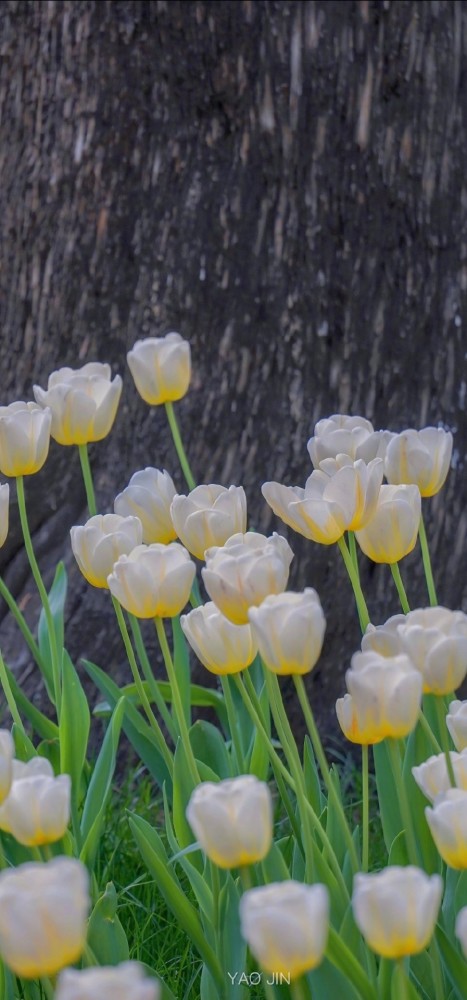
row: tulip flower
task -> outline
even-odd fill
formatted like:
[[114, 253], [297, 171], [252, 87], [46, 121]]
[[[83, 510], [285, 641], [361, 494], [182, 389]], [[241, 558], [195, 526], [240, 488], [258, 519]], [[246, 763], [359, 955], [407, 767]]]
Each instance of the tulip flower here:
[[443, 881], [439, 875], [429, 875], [415, 866], [390, 866], [375, 874], [359, 874], [355, 876], [352, 903], [355, 922], [372, 950], [383, 957], [397, 960], [409, 955], [417, 954], [425, 949], [433, 935], [443, 891]]
[[212, 547], [205, 551], [206, 566], [202, 571], [203, 580], [208, 594], [223, 614], [232, 622], [239, 625], [248, 623], [248, 611], [250, 607], [259, 605], [269, 594], [282, 592], [286, 588], [293, 553], [285, 538], [275, 533], [268, 538], [258, 532], [236, 533], [221, 547]]
[[446, 724], [457, 751], [462, 751], [467, 748], [467, 701], [453, 700], [449, 706], [449, 711], [446, 717]]
[[38, 846], [56, 842], [65, 834], [70, 818], [71, 779], [67, 773], [55, 777], [50, 761], [37, 757], [25, 763], [18, 761], [13, 762], [12, 784], [8, 795], [0, 806], [0, 829], [11, 834], [20, 843], [26, 846]]
[[142, 542], [142, 525], [140, 519], [134, 516], [122, 517], [116, 514], [94, 515], [82, 526], [73, 526], [70, 532], [72, 549], [81, 572], [90, 584], [101, 589], [108, 589], [108, 578], [116, 561], [124, 554], [128, 554]]
[[8, 534], [9, 522], [9, 484], [0, 485], [0, 548], [5, 542]]
[[222, 614], [213, 602], [209, 602], [194, 609], [187, 615], [183, 615], [180, 620], [184, 634], [199, 660], [211, 673], [222, 676], [236, 673], [245, 669], [252, 663], [257, 651], [257, 647], [252, 635], [252, 631], [249, 625], [235, 625]]
[[[412, 768], [413, 777], [423, 793], [432, 803], [441, 795], [445, 794], [451, 788], [451, 782], [447, 767], [445, 753], [433, 755], [421, 764]], [[456, 786], [467, 791], [467, 751], [459, 753], [450, 750], [450, 757]]]
[[110, 365], [90, 362], [76, 370], [66, 367], [54, 372], [49, 376], [47, 391], [36, 385], [33, 388], [36, 401], [42, 408], [49, 407], [52, 415], [51, 436], [61, 445], [81, 445], [101, 440], [108, 435], [114, 422], [122, 389], [122, 379], [117, 375], [112, 382]]
[[467, 674], [467, 615], [459, 611], [454, 611], [441, 607], [412, 610], [397, 629], [402, 648], [423, 676], [424, 692], [439, 695], [448, 694], [459, 687]]
[[457, 915], [455, 926], [455, 932], [460, 941], [464, 957], [467, 958], [467, 906], [461, 909]]
[[15, 975], [29, 979], [53, 975], [66, 966], [77, 962], [85, 946], [87, 918], [90, 904], [88, 872], [84, 864], [75, 859], [60, 856], [46, 863], [25, 863], [14, 869], [6, 869], [0, 872], [0, 955]]
[[160, 1000], [160, 988], [156, 981], [146, 976], [143, 969], [137, 962], [127, 961], [115, 966], [98, 968], [94, 967], [81, 970], [67, 969], [59, 974], [55, 996], [55, 1000]]
[[315, 425], [314, 435], [308, 442], [307, 446], [313, 465], [317, 469], [325, 458], [335, 458], [339, 455], [346, 455], [354, 462], [360, 459], [368, 463], [375, 458], [384, 458], [387, 443], [393, 435], [388, 431], [375, 431], [370, 421], [360, 416], [351, 416], [340, 414], [335, 414], [330, 417], [321, 420]]
[[242, 487], [231, 486], [227, 488], [217, 485], [200, 485], [186, 495], [176, 495], [171, 504], [171, 514], [174, 527], [181, 542], [193, 555], [203, 560], [206, 549], [215, 546], [222, 546], [233, 534], [246, 532], [247, 513], [245, 492]]
[[129, 484], [116, 498], [114, 504], [115, 513], [124, 517], [133, 515], [140, 519], [142, 526], [142, 540], [144, 544], [159, 543], [167, 544], [175, 539], [177, 535], [172, 522], [170, 511], [170, 505], [176, 493], [174, 484], [168, 472], [149, 467], [135, 473], [131, 478]]
[[368, 464], [360, 460], [354, 462], [345, 455], [339, 455], [337, 459], [325, 459], [318, 470], [314, 470], [303, 488], [289, 487], [273, 482], [265, 483], [262, 488], [263, 496], [276, 515], [302, 535], [322, 544], [332, 544], [340, 539], [346, 530], [354, 531], [366, 524], [375, 511], [383, 475], [383, 463], [381, 459], [375, 459]]
[[241, 898], [239, 909], [242, 935], [256, 958], [266, 972], [273, 975], [289, 977], [292, 981], [318, 966], [323, 958], [327, 943], [329, 924], [329, 892], [325, 885], [320, 884], [308, 885], [294, 880], [287, 880], [247, 890]]
[[151, 405], [157, 405], [181, 399], [188, 390], [191, 374], [191, 359], [189, 342], [185, 340], [177, 333], [172, 332], [161, 338], [149, 338], [136, 342], [126, 358], [138, 392], [145, 402]]
[[446, 864], [455, 869], [467, 869], [467, 791], [460, 788], [450, 788], [435, 801], [433, 808], [427, 807], [425, 813], [430, 830], [437, 849]]
[[393, 437], [387, 447], [385, 461], [385, 476], [391, 485], [414, 484], [419, 488], [421, 496], [430, 497], [438, 493], [445, 481], [450, 465], [453, 442], [452, 434], [440, 428], [428, 427], [418, 431], [410, 428]]
[[9, 794], [13, 775], [13, 767], [14, 745], [10, 731], [1, 728], [0, 733], [0, 807]]
[[217, 782], [204, 782], [197, 786], [191, 796], [186, 812], [187, 819], [203, 851], [218, 867], [226, 869], [249, 865], [261, 860], [268, 854], [272, 841], [273, 823], [272, 799], [268, 785], [251, 774]]
[[188, 600], [196, 571], [195, 566], [185, 548], [178, 543], [174, 542], [167, 545], [156, 543], [148, 546], [139, 544], [129, 555], [122, 555], [115, 564], [108, 578], [108, 585], [112, 594], [127, 611], [139, 618], [172, 617], [180, 613]]
[[356, 538], [363, 552], [374, 562], [392, 564], [398, 562], [412, 551], [416, 542], [421, 518], [421, 500], [418, 486], [391, 486], [383, 485], [380, 490], [377, 504], [372, 516], [362, 528], [356, 531]]
[[372, 651], [382, 656], [393, 657], [403, 652], [402, 642], [399, 635], [398, 626], [406, 623], [406, 615], [402, 614], [398, 614], [390, 617], [382, 626], [376, 626], [369, 624], [362, 638], [361, 645], [361, 650], [364, 652]]
[[40, 470], [45, 462], [49, 451], [51, 422], [52, 416], [50, 409], [43, 409], [35, 403], [18, 401], [6, 406], [0, 407], [0, 470], [5, 476], [18, 477], [33, 474]]
[[268, 596], [259, 607], [250, 608], [248, 613], [253, 635], [258, 645], [258, 649], [266, 667], [277, 675], [305, 674], [312, 670], [320, 655], [326, 626], [326, 622], [319, 598], [315, 590], [307, 587], [303, 593], [285, 593]]
[[346, 682], [349, 693], [336, 702], [337, 717], [344, 735], [352, 742], [365, 745], [377, 743], [388, 737], [396, 739], [406, 736], [415, 727], [420, 709], [422, 693], [422, 678], [407, 656], [384, 657], [370, 651], [352, 656], [351, 669], [346, 672]]

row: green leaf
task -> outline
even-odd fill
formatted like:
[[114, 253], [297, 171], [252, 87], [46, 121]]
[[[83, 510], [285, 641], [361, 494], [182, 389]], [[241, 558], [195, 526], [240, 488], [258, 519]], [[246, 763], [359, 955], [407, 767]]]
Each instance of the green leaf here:
[[386, 848], [389, 853], [392, 844], [404, 826], [401, 817], [398, 792], [393, 776], [389, 752], [385, 741], [376, 744], [373, 748], [374, 763], [381, 821]]
[[87, 793], [81, 823], [81, 834], [83, 842], [83, 847], [80, 854], [80, 859], [92, 869], [105, 816], [105, 812], [115, 769], [116, 757], [125, 704], [124, 699], [120, 699], [115, 709], [107, 730], [92, 776]]
[[116, 891], [113, 882], [108, 882], [105, 891], [98, 899], [90, 916], [87, 935], [87, 941], [100, 966], [114, 966], [129, 959], [129, 948], [126, 935], [117, 913], [118, 900]]
[[402, 965], [396, 964], [393, 973], [391, 983], [391, 1000], [400, 1000], [403, 996], [405, 1000], [420, 1000], [420, 997], [415, 988], [412, 981], [409, 978]]
[[[333, 796], [329, 795], [327, 805], [327, 809], [326, 832], [332, 844], [338, 860], [342, 866], [344, 859], [347, 845], [342, 826], [341, 814], [335, 804]], [[330, 778], [336, 790], [337, 795], [342, 806], [342, 800], [339, 777], [336, 767], [334, 765], [330, 771]]]
[[239, 907], [240, 895], [237, 887], [230, 873], [227, 873], [226, 879], [219, 896], [219, 927], [221, 931], [221, 946], [222, 964], [227, 980], [225, 993], [226, 999], [238, 1000], [239, 993], [238, 985], [234, 985], [226, 972], [242, 971], [246, 966], [246, 960], [247, 948], [240, 931]]
[[405, 866], [409, 865], [409, 858], [408, 856], [406, 839], [404, 829], [395, 838], [391, 846], [389, 853], [388, 865], [393, 866], [391, 865]]
[[72, 792], [76, 805], [78, 804], [83, 770], [86, 757], [90, 725], [90, 714], [87, 699], [77, 673], [68, 653], [64, 650], [62, 672], [62, 690], [60, 720], [60, 748], [61, 770], [71, 776], [72, 784]]
[[[268, 853], [261, 863], [263, 878], [264, 883], [284, 881], [290, 879], [290, 872], [285, 860], [284, 855], [277, 843], [274, 840]], [[287, 838], [288, 842], [291, 838]]]
[[320, 966], [307, 977], [311, 985], [313, 1000], [338, 1000], [360, 1000], [360, 995], [351, 984], [345, 974], [331, 964], [331, 962], [325, 959]]
[[[173, 855], [170, 859], [171, 864], [179, 863], [187, 875], [201, 911], [203, 912], [209, 923], [212, 923], [213, 915], [213, 897], [207, 881], [201, 870], [203, 862], [201, 861], [198, 867], [180, 850], [180, 846], [176, 839], [170, 815], [170, 809], [166, 793], [164, 788], [163, 796], [164, 798], [164, 809], [166, 833], [169, 845]], [[196, 850], [200, 851], [199, 846]]]
[[[172, 778], [160, 753], [155, 746], [152, 730], [133, 704], [125, 698], [125, 707], [122, 727], [132, 746], [161, 789], [166, 782], [171, 791], [172, 787]], [[101, 692], [109, 702], [113, 710], [122, 696], [122, 692], [112, 679], [101, 668], [89, 661], [83, 660], [83, 664], [87, 672]]]
[[226, 747], [224, 739], [219, 729], [207, 721], [199, 720], [190, 728], [189, 738], [195, 758], [209, 766], [219, 778], [223, 779], [232, 777], [232, 766]]
[[21, 761], [26, 762], [37, 755], [37, 751], [28, 736], [14, 723], [11, 731], [14, 742], [15, 750], [15, 756]]
[[415, 837], [422, 857], [423, 867], [429, 874], [440, 873], [442, 865], [440, 856], [435, 846], [425, 815], [425, 809], [428, 803], [412, 774], [412, 767], [423, 762], [432, 755], [432, 747], [422, 727], [419, 722], [408, 738], [404, 757], [403, 772], [403, 778], [407, 791]]
[[171, 619], [173, 643], [173, 657], [175, 670], [185, 718], [188, 728], [191, 726], [191, 704], [190, 697], [191, 677], [188, 645], [180, 624], [180, 616], [178, 615]]
[[316, 814], [320, 815], [325, 805], [325, 800], [323, 795], [315, 757], [310, 738], [306, 735], [304, 743], [304, 749], [303, 753], [304, 759], [304, 770], [305, 784], [307, 792], [307, 797], [311, 804]]
[[58, 727], [53, 721], [49, 719], [27, 698], [22, 689], [18, 684], [12, 671], [5, 665], [10, 686], [17, 705], [21, 713], [28, 720], [39, 737], [51, 740], [58, 739], [59, 735]]
[[207, 941], [196, 909], [187, 899], [173, 871], [161, 840], [155, 830], [144, 820], [130, 813], [130, 827], [135, 840], [144, 862], [154, 879], [158, 888], [170, 909], [174, 914], [179, 924], [189, 937], [203, 960], [207, 964], [213, 975], [220, 990], [224, 988], [224, 975], [218, 960], [214, 952]]
[[[63, 562], [58, 562], [52, 586], [48, 595], [50, 608], [54, 625], [58, 652], [60, 657], [64, 644], [64, 609], [67, 591], [67, 575]], [[38, 643], [43, 663], [43, 674], [50, 700], [54, 703], [54, 688], [51, 649], [45, 613], [43, 607], [40, 614], [38, 629]]]
[[454, 990], [457, 1000], [465, 1000], [466, 994], [467, 970], [466, 962], [460, 955], [440, 926], [438, 925], [435, 932], [437, 944], [438, 944], [444, 969]]
[[[260, 732], [255, 730], [253, 734], [249, 756], [248, 773], [253, 774], [261, 780], [266, 781], [269, 774], [270, 764], [269, 754], [265, 743], [264, 738]], [[262, 710], [262, 718], [269, 737], [271, 739], [271, 720], [268, 694], [265, 685], [259, 695], [259, 699]]]
[[[219, 691], [196, 684], [190, 684], [190, 702], [193, 707], [201, 707], [210, 708], [214, 710], [223, 726], [227, 724], [227, 715], [223, 696]], [[129, 683], [120, 689], [121, 693], [137, 707], [142, 707], [135, 683]], [[171, 704], [172, 698], [171, 685], [169, 681], [155, 680], [156, 685], [165, 701]], [[99, 716], [109, 715], [112, 707], [105, 701], [96, 705], [93, 714]], [[152, 700], [150, 687], [146, 681], [142, 681], [144, 689], [150, 703]]]
[[186, 817], [186, 809], [195, 785], [191, 776], [184, 745], [181, 738], [177, 744], [174, 760], [173, 805], [173, 823], [178, 843], [182, 849], [193, 842], [193, 835]]

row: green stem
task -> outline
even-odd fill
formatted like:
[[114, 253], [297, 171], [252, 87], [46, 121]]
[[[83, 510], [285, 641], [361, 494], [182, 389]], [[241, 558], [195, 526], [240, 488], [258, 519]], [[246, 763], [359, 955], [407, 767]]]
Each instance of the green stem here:
[[58, 720], [60, 715], [61, 691], [61, 659], [58, 652], [56, 632], [48, 596], [35, 555], [30, 533], [25, 500], [24, 479], [20, 475], [16, 480], [18, 503], [21, 524], [28, 560], [41, 600], [46, 620], [49, 638], [51, 655], [55, 706]]
[[200, 779], [197, 766], [191, 745], [188, 728], [186, 721], [177, 680], [176, 672], [165, 633], [163, 621], [160, 617], [154, 617], [155, 625], [169, 681], [171, 685], [172, 702], [174, 707], [175, 715], [182, 742], [193, 782], [195, 786], [200, 783]]
[[136, 687], [142, 706], [146, 713], [147, 718], [155, 737], [157, 747], [165, 762], [170, 775], [173, 776], [173, 759], [158, 722], [154, 715], [140, 676], [135, 656], [126, 623], [121, 606], [113, 596], [112, 601], [117, 618], [128, 659]]
[[97, 513], [97, 509], [93, 482], [89, 459], [88, 448], [87, 444], [78, 445], [81, 466], [86, 493], [88, 509], [90, 516], [95, 516]]
[[407, 794], [407, 790], [403, 778], [401, 766], [401, 760], [399, 752], [398, 741], [388, 737], [387, 743], [394, 779], [396, 785], [401, 811], [402, 821], [404, 825], [406, 845], [410, 864], [420, 867], [420, 861], [412, 821], [410, 806]]
[[43, 673], [43, 662], [39, 648], [16, 601], [2, 578], [0, 576], [0, 595], [5, 601], [21, 631], [24, 639], [35, 661]]
[[369, 750], [368, 745], [362, 745], [362, 844], [362, 868], [363, 872], [368, 872], [369, 862]]
[[293, 1000], [309, 1000], [310, 994], [305, 981], [302, 976], [301, 978], [293, 981], [290, 985], [290, 995]]
[[431, 727], [422, 709], [421, 709], [419, 714], [418, 721], [431, 744], [435, 753], [438, 754], [442, 753], [442, 748], [431, 728]]
[[2, 655], [0, 651], [0, 683], [3, 689], [10, 713], [14, 722], [22, 733], [25, 736], [25, 731], [10, 684], [5, 665]]
[[438, 725], [439, 734], [442, 750], [444, 752], [447, 770], [451, 786], [456, 787], [457, 783], [455, 777], [450, 751], [449, 740], [449, 736], [445, 719], [445, 708], [442, 697], [434, 695], [435, 707]]
[[243, 892], [245, 892], [252, 888], [253, 886], [252, 874], [250, 866], [244, 865], [239, 868], [239, 874]]
[[142, 669], [151, 694], [172, 739], [175, 745], [177, 740], [177, 734], [173, 719], [154, 677], [144, 643], [138, 619], [134, 615], [129, 614], [129, 619], [134, 641]]
[[168, 420], [174, 443], [183, 473], [190, 491], [196, 487], [196, 482], [193, 475], [185, 452], [180, 433], [172, 402], [166, 402], [165, 407]]
[[231, 738], [236, 760], [237, 774], [245, 774], [245, 765], [238, 724], [238, 718], [236, 714], [231, 689], [231, 678], [228, 676], [222, 676], [221, 681], [227, 713]]
[[433, 979], [435, 990], [435, 1000], [444, 1000], [445, 995], [443, 974], [438, 947], [436, 940], [433, 938], [428, 949], [430, 954], [433, 974]]
[[310, 704], [302, 676], [294, 675], [293, 679], [297, 693], [318, 763], [329, 794], [340, 820], [343, 834], [347, 844], [354, 872], [359, 871], [359, 861], [355, 845], [342, 804], [333, 781]]
[[410, 608], [402, 579], [398, 563], [397, 562], [390, 565], [391, 570], [397, 590], [402, 609], [405, 614], [409, 614]]
[[419, 527], [419, 538], [421, 547], [423, 564], [430, 603], [431, 606], [437, 606], [438, 602], [433, 575], [424, 521], [422, 512]]
[[356, 541], [355, 537], [355, 533], [352, 531], [348, 531], [347, 535], [348, 539], [348, 547], [357, 576], [359, 577], [359, 573], [358, 558]]
[[392, 981], [397, 983], [396, 988], [398, 1000], [410, 1000], [409, 987], [409, 982], [405, 968], [404, 962], [403, 958], [396, 961], [396, 975], [394, 980]]
[[359, 579], [358, 574], [355, 569], [350, 553], [342, 536], [337, 543], [347, 570], [353, 589], [356, 602], [359, 619], [362, 632], [364, 633], [370, 621], [370, 617]]

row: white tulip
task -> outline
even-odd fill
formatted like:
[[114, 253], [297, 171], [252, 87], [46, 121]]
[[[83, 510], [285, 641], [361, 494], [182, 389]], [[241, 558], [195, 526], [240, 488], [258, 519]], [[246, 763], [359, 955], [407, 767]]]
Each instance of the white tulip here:
[[204, 559], [205, 550], [214, 546], [222, 546], [233, 534], [246, 532], [247, 518], [246, 496], [242, 487], [231, 486], [227, 488], [219, 485], [200, 485], [186, 495], [176, 495], [171, 504], [171, 515], [175, 530], [182, 544], [197, 558]]
[[50, 409], [43, 409], [35, 403], [18, 401], [6, 406], [0, 407], [0, 470], [5, 476], [16, 477], [33, 474], [40, 470], [45, 462], [49, 451], [51, 422], [52, 416]]
[[189, 614], [181, 616], [180, 623], [187, 640], [202, 664], [211, 672], [218, 675], [226, 675], [236, 673], [245, 669], [252, 663], [257, 651], [250, 625], [235, 625], [222, 614], [212, 601], [192, 610]]
[[136, 342], [126, 358], [138, 392], [145, 402], [151, 405], [157, 405], [181, 399], [188, 390], [191, 374], [191, 358], [189, 341], [184, 340], [178, 333], [172, 332], [161, 338], [149, 338]]
[[[441, 795], [445, 794], [451, 788], [451, 782], [447, 766], [445, 754], [433, 755], [421, 764], [412, 768], [413, 777], [423, 793], [432, 803]], [[450, 758], [457, 787], [467, 790], [467, 751], [459, 753], [450, 750]]]
[[146, 976], [144, 970], [137, 962], [129, 961], [115, 966], [83, 969], [84, 970], [67, 969], [59, 974], [55, 996], [55, 1000], [160, 1000], [160, 989], [158, 983], [153, 979]]
[[257, 642], [260, 654], [267, 668], [278, 675], [305, 674], [312, 670], [320, 656], [326, 626], [326, 622], [318, 595], [314, 589], [307, 587], [303, 593], [285, 593], [268, 596], [259, 607], [249, 608], [249, 618], [253, 634]]
[[172, 617], [179, 614], [188, 601], [196, 570], [187, 550], [178, 543], [174, 542], [167, 545], [156, 543], [148, 546], [140, 545], [133, 549], [129, 555], [122, 555], [116, 562], [108, 579], [108, 586], [114, 598], [129, 612], [139, 618]]
[[124, 554], [128, 554], [142, 542], [142, 524], [138, 517], [122, 517], [116, 514], [94, 515], [82, 526], [73, 526], [70, 532], [72, 549], [80, 570], [89, 583], [97, 588], [108, 589], [108, 578], [116, 561]]
[[439, 875], [429, 875], [415, 866], [390, 866], [375, 874], [360, 874], [355, 875], [352, 902], [355, 922], [373, 951], [386, 958], [397, 959], [423, 951], [433, 935], [443, 891], [443, 881]]
[[435, 495], [443, 486], [449, 470], [453, 444], [452, 434], [440, 428], [428, 427], [418, 431], [410, 428], [393, 437], [387, 447], [385, 461], [385, 474], [389, 484], [415, 484], [424, 498]]
[[187, 819], [203, 851], [218, 867], [225, 868], [241, 867], [263, 859], [268, 853], [272, 843], [273, 823], [272, 798], [268, 785], [252, 775], [244, 775], [216, 782], [204, 782], [197, 786], [191, 796], [186, 812]]
[[90, 362], [76, 370], [66, 367], [52, 373], [49, 377], [47, 391], [36, 385], [33, 388], [36, 401], [42, 407], [49, 407], [52, 415], [51, 436], [61, 445], [79, 445], [101, 440], [107, 436], [114, 422], [122, 389], [122, 378], [117, 375], [112, 382], [110, 365]]
[[248, 624], [248, 609], [259, 604], [270, 594], [282, 592], [286, 588], [293, 553], [285, 538], [275, 533], [269, 538], [255, 532], [234, 534], [222, 547], [212, 547], [205, 552], [206, 566], [201, 572], [207, 592], [222, 613], [235, 624]]
[[172, 479], [167, 471], [149, 467], [137, 472], [132, 476], [128, 485], [116, 498], [114, 504], [115, 513], [124, 517], [133, 515], [140, 519], [142, 526], [142, 540], [144, 544], [159, 543], [167, 544], [176, 539], [176, 532], [173, 525], [170, 510], [171, 503], [176, 494], [176, 490]]
[[422, 678], [407, 656], [385, 657], [370, 651], [355, 654], [351, 661], [351, 668], [346, 674], [347, 694], [336, 702], [336, 711], [341, 728], [348, 740], [361, 744], [371, 744], [380, 742], [387, 737], [403, 738], [415, 727], [420, 709], [422, 693]]
[[467, 748], [467, 701], [453, 700], [449, 706], [449, 711], [446, 717], [446, 724], [457, 751], [461, 751]]
[[265, 970], [272, 975], [290, 977], [291, 981], [318, 966], [323, 958], [327, 943], [329, 924], [329, 892], [325, 885], [320, 884], [308, 885], [294, 880], [287, 880], [279, 883], [273, 883], [246, 891], [241, 898], [239, 907], [242, 935], [247, 942], [254, 956]]
[[319, 468], [321, 462], [327, 458], [335, 458], [339, 455], [344, 454], [354, 462], [360, 458], [368, 464], [374, 458], [384, 458], [387, 443], [393, 435], [387, 431], [375, 431], [371, 422], [362, 417], [339, 414], [335, 414], [330, 417], [321, 420], [315, 425], [314, 435], [308, 442], [307, 447], [314, 467]]
[[417, 539], [421, 515], [421, 497], [417, 486], [393, 486], [383, 485], [380, 490], [376, 505], [371, 517], [366, 524], [356, 531], [356, 538], [363, 552], [374, 562], [392, 564], [398, 562], [413, 550]]

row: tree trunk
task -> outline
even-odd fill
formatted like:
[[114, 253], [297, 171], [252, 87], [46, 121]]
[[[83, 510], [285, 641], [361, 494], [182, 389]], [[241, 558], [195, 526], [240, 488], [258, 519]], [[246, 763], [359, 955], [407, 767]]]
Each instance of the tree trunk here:
[[[1, 274], [3, 402], [32, 397], [32, 384], [44, 385], [52, 369], [105, 360], [126, 377], [122, 405], [111, 437], [90, 449], [101, 511], [107, 510], [135, 470], [149, 464], [169, 469], [184, 492], [163, 410], [149, 409], [136, 394], [124, 358], [135, 339], [176, 329], [191, 341], [194, 361], [193, 385], [177, 411], [197, 480], [245, 485], [253, 527], [286, 532], [261, 499], [260, 484], [269, 478], [301, 486], [311, 470], [305, 445], [317, 419], [335, 412], [359, 413], [392, 430], [442, 423], [456, 432], [453, 469], [444, 492], [425, 506], [441, 603], [460, 608], [467, 600], [464, 544], [467, 528], [466, 486], [462, 479], [466, 446], [465, 306], [467, 285], [465, 108], [467, 7], [451, 0], [349, 0], [178, 2], [7, 0], [0, 7], [3, 263]], [[55, 560], [64, 554], [72, 576], [67, 612], [68, 645], [75, 660], [87, 655], [118, 677], [124, 658], [107, 595], [88, 588], [71, 563], [68, 528], [87, 517], [76, 450], [53, 445], [45, 469], [26, 483], [39, 558], [49, 581]], [[324, 654], [309, 684], [323, 724], [332, 729], [335, 697], [342, 692], [344, 670], [360, 639], [350, 593], [335, 548], [319, 547], [289, 533], [296, 554], [291, 585], [318, 589], [329, 622]], [[2, 553], [5, 575], [33, 622], [38, 608], [21, 549], [17, 510], [12, 508], [10, 537]], [[363, 577], [375, 623], [399, 610], [388, 569], [366, 565]], [[20, 672], [30, 668], [9, 617], [4, 617], [0, 634], [8, 659]], [[403, 566], [411, 603], [427, 604], [418, 551]]]

